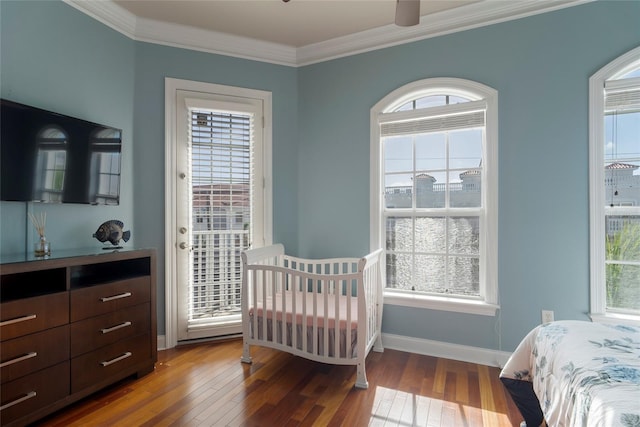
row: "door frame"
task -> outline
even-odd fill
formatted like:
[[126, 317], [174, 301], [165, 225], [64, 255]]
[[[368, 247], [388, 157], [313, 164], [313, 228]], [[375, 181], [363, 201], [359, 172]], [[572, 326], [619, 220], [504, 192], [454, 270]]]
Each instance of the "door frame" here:
[[177, 304], [177, 273], [176, 269], [177, 255], [178, 229], [176, 215], [176, 184], [178, 175], [180, 171], [177, 164], [177, 91], [181, 90], [248, 98], [259, 99], [263, 101], [264, 111], [262, 128], [263, 136], [263, 184], [264, 196], [263, 211], [264, 225], [264, 241], [261, 245], [268, 245], [272, 243], [272, 131], [272, 92], [166, 77], [165, 82], [165, 282], [165, 340], [163, 348], [174, 348], [177, 344], [177, 329], [178, 325]]

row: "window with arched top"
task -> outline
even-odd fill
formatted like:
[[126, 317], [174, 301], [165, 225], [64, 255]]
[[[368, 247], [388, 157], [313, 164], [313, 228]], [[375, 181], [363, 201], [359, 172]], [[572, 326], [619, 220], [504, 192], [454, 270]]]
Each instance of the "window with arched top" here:
[[590, 78], [590, 217], [591, 315], [594, 320], [603, 321], [613, 320], [617, 322], [623, 320], [640, 322], [640, 46], [608, 64]]
[[386, 249], [386, 282], [385, 303], [494, 315], [497, 307], [497, 92], [487, 86], [467, 80], [451, 78], [435, 78], [414, 82], [391, 92], [371, 109], [371, 249], [382, 247]]
[[121, 165], [121, 130], [113, 128], [102, 128], [94, 131], [91, 136], [90, 151], [90, 159], [89, 174], [90, 178], [89, 189], [89, 200], [93, 203], [118, 205], [120, 190], [119, 192]]
[[61, 202], [65, 185], [67, 161], [67, 147], [68, 135], [64, 130], [57, 126], [47, 126], [40, 131], [37, 136], [37, 156], [36, 173], [34, 183], [34, 199], [45, 202]]

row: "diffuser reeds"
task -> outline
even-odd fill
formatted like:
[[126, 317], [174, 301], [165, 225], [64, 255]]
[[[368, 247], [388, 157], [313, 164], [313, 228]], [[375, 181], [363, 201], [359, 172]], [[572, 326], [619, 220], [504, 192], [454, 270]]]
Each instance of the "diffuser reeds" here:
[[42, 238], [45, 236], [46, 216], [46, 212], [42, 212], [37, 216], [33, 215], [32, 213], [28, 213], [29, 217], [39, 236]]

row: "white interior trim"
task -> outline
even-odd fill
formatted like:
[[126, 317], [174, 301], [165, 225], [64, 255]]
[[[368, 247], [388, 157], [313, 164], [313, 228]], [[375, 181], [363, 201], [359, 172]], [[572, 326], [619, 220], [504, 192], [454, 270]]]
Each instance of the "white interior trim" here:
[[134, 40], [194, 50], [295, 67], [302, 66], [420, 40], [553, 11], [590, 2], [595, 0], [559, 0], [483, 1], [422, 17], [420, 24], [412, 27], [399, 27], [393, 24], [297, 48], [290, 46], [242, 37], [139, 18], [111, 1], [62, 0], [67, 4]]
[[382, 340], [384, 348], [442, 358], [502, 368], [506, 363], [512, 353], [502, 351], [462, 345], [425, 339], [382, 333]]
[[268, 91], [222, 85], [167, 77], [165, 81], [165, 334], [162, 348], [171, 348], [176, 346], [178, 341], [178, 313], [177, 272], [175, 267], [177, 263], [177, 254], [176, 243], [178, 239], [177, 212], [175, 200], [177, 191], [176, 184], [176, 177], [178, 172], [176, 146], [177, 118], [176, 119], [178, 90], [241, 97], [249, 99], [261, 99], [263, 104], [263, 121], [262, 125], [264, 194], [263, 207], [263, 226], [264, 246], [272, 243], [273, 230], [272, 175], [272, 94]]

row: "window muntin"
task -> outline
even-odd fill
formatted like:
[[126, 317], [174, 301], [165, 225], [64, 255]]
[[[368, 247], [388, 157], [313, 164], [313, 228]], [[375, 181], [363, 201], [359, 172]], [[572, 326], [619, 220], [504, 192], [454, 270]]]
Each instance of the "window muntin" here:
[[590, 166], [591, 207], [591, 312], [595, 319], [601, 316], [626, 316], [640, 321], [640, 47], [605, 66], [591, 78], [591, 118]]
[[[490, 242], [486, 236], [497, 231], [496, 226], [497, 193], [482, 194], [488, 180], [497, 185], [497, 170], [487, 174], [487, 164], [495, 166], [497, 143], [495, 136], [497, 97], [494, 90], [472, 82], [456, 79], [427, 79], [397, 90], [397, 98], [390, 94], [372, 109], [372, 141], [372, 151], [377, 141], [379, 158], [372, 157], [372, 170], [380, 164], [371, 178], [380, 182], [380, 216], [372, 215], [372, 220], [380, 225], [380, 238], [374, 228], [372, 242], [382, 241], [387, 253], [387, 290], [385, 298], [406, 295], [408, 299], [420, 295], [447, 296], [446, 308], [440, 302], [434, 307], [456, 311], [468, 311], [453, 307], [451, 301], [472, 299], [496, 307], [497, 295], [494, 258], [497, 253], [494, 235]], [[487, 143], [487, 112], [490, 108], [491, 142]], [[375, 204], [378, 196], [372, 193]], [[488, 253], [496, 254], [489, 259]]]
[[37, 148], [38, 152], [36, 169], [37, 173], [34, 183], [34, 195], [36, 200], [47, 202], [61, 202], [65, 184], [67, 161], [67, 143], [68, 137], [66, 132], [62, 129], [56, 126], [47, 126], [38, 133], [37, 142]]

